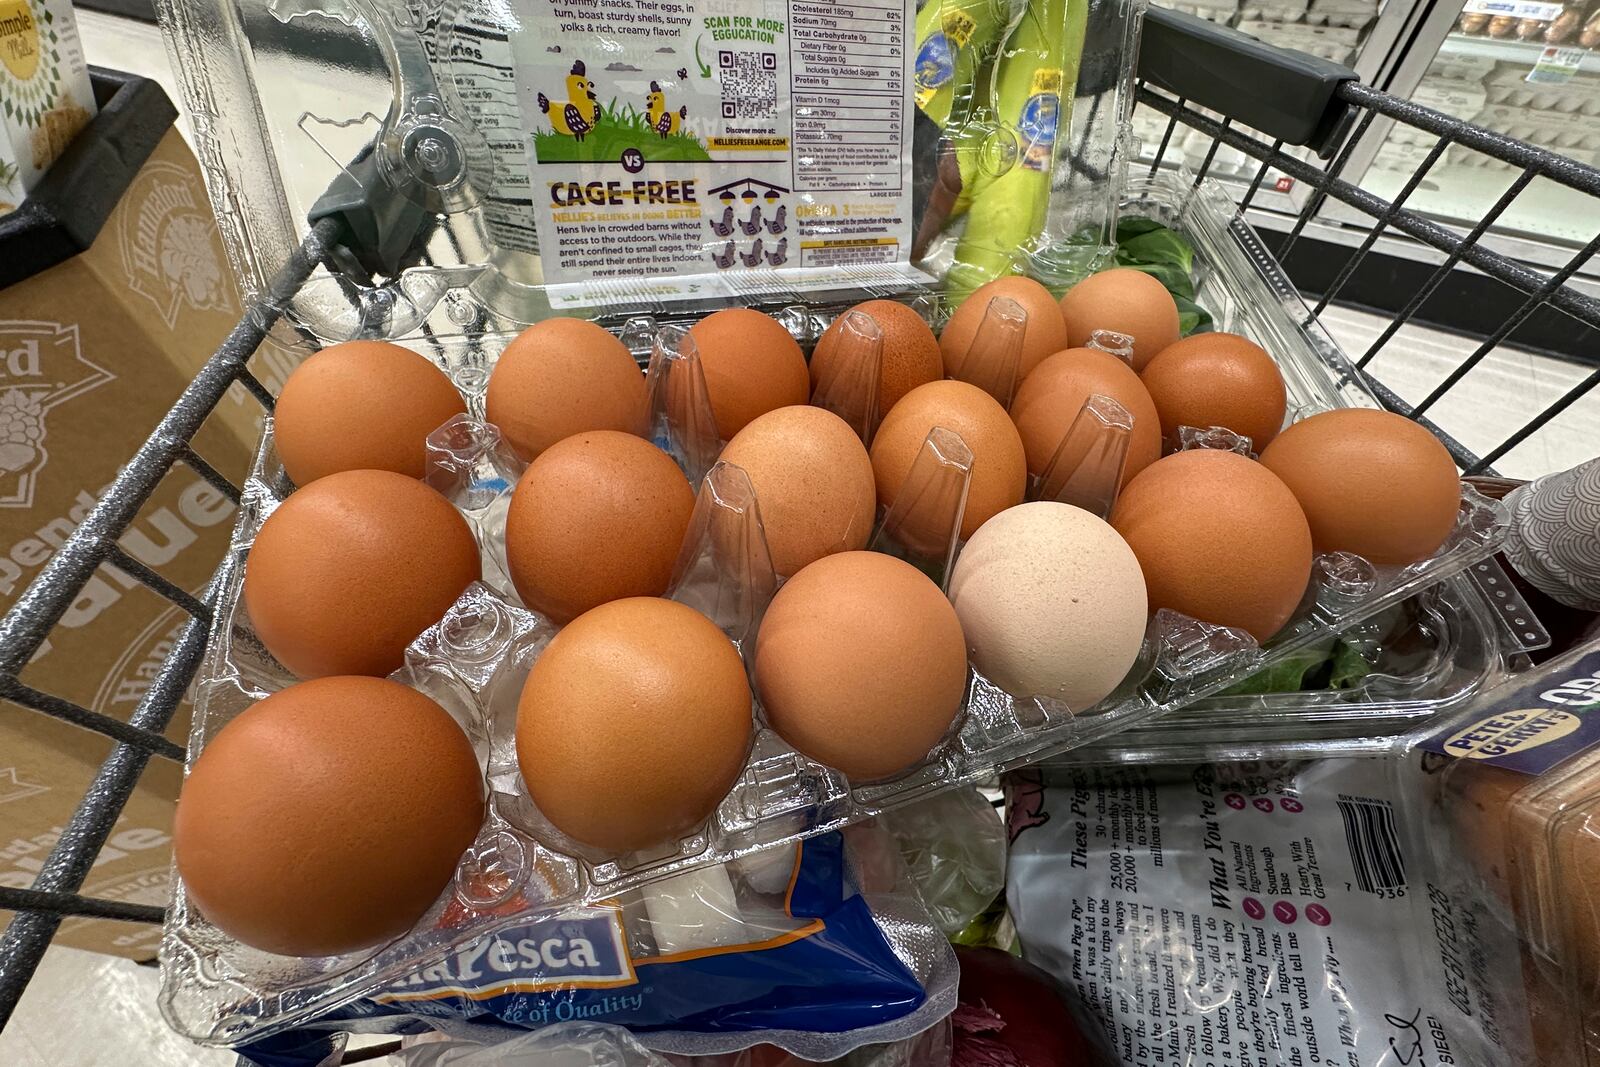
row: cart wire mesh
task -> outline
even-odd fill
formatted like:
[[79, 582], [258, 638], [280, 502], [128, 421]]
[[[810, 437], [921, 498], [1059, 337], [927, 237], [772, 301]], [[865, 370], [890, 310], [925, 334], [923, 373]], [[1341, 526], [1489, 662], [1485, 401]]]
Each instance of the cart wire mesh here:
[[[1179, 128], [1210, 138], [1193, 180], [1196, 187], [1209, 176], [1220, 147], [1227, 145], [1256, 161], [1254, 172], [1238, 201], [1235, 225], [1241, 228], [1269, 172], [1276, 171], [1312, 189], [1277, 252], [1279, 262], [1289, 261], [1308, 224], [1333, 199], [1370, 219], [1370, 229], [1307, 312], [1303, 323], [1309, 326], [1332, 304], [1385, 234], [1398, 233], [1443, 254], [1443, 260], [1363, 353], [1354, 358], [1353, 373], [1387, 408], [1420, 422], [1440, 438], [1467, 475], [1494, 474], [1493, 464], [1534, 435], [1600, 384], [1600, 366], [1480, 456], [1471, 451], [1427, 417], [1440, 400], [1537, 311], [1547, 307], [1565, 314], [1600, 341], [1600, 301], [1568, 283], [1600, 250], [1600, 229], [1558, 269], [1547, 274], [1493, 251], [1480, 240], [1536, 178], [1544, 178], [1594, 198], [1600, 198], [1600, 171], [1589, 165], [1351, 81], [1340, 81], [1331, 102], [1360, 118], [1326, 167], [1287, 152], [1284, 141], [1212, 116], [1183, 97], [1154, 86], [1142, 75], [1136, 85], [1136, 104], [1168, 117], [1165, 128], [1147, 168], [1152, 175], [1169, 163], [1168, 151]], [[1416, 404], [1408, 403], [1365, 370], [1453, 273], [1464, 265], [1489, 277], [1521, 296], [1515, 310]], [[1507, 189], [1471, 228], [1464, 233], [1407, 208], [1407, 202], [1451, 146], [1472, 150], [1511, 166], [1516, 172]], [[1391, 202], [1341, 177], [1356, 145], [1380, 117], [1432, 135], [1434, 143]]]
[[[184, 590], [130, 555], [118, 542], [170, 468], [184, 463], [237, 504], [241, 490], [196, 453], [190, 442], [229, 386], [239, 382], [270, 413], [274, 397], [248, 370], [248, 361], [303, 283], [331, 257], [338, 256], [347, 231], [336, 217], [312, 225], [300, 249], [272, 281], [86, 516], [0, 621], [0, 697], [12, 705], [4, 714], [42, 714], [100, 734], [115, 744], [28, 888], [0, 887], [0, 908], [16, 913], [0, 937], [0, 1029], [9, 1021], [53, 937], [66, 917], [84, 917], [159, 925], [162, 908], [81, 895], [84, 881], [147, 764], [153, 759], [183, 762], [184, 750], [163, 735], [202, 661], [219, 579], [197, 595]], [[1212, 141], [1194, 178], [1196, 188], [1207, 176], [1220, 146], [1231, 146], [1259, 162], [1253, 178], [1239, 196], [1235, 232], [1249, 234], [1243, 219], [1271, 169], [1314, 189], [1279, 255], [1287, 256], [1325, 200], [1339, 201], [1371, 219], [1371, 230], [1306, 316], [1308, 325], [1338, 298], [1341, 289], [1384, 233], [1402, 234], [1445, 255], [1434, 275], [1349, 370], [1386, 405], [1437, 432], [1467, 473], [1490, 472], [1494, 462], [1600, 384], [1600, 369], [1480, 458], [1428, 422], [1428, 410], [1536, 309], [1554, 307], [1591, 330], [1600, 330], [1600, 303], [1568, 283], [1600, 247], [1599, 234], [1554, 273], [1545, 274], [1498, 254], [1479, 240], [1534, 177], [1547, 177], [1600, 200], [1600, 171], [1364, 86], [1349, 77], [1338, 82], [1316, 127], [1338, 131], [1319, 165], [1290, 152], [1297, 144], [1213, 115], [1171, 87], [1184, 79], [1151, 60], [1148, 51], [1138, 71], [1136, 103], [1168, 117], [1151, 169], [1171, 164], [1165, 157], [1176, 130], [1197, 131]], [[141, 702], [126, 723], [22, 683], [22, 671], [102, 564], [115, 567], [187, 613], [190, 617]], [[1365, 368], [1448, 275], [1462, 264], [1493, 278], [1524, 296], [1522, 305], [1421, 402], [1410, 406], [1366, 372]], [[1449, 145], [1467, 146], [1520, 169], [1509, 190], [1480, 223], [1463, 233], [1406, 208], [1407, 198]], [[1422, 130], [1438, 138], [1426, 160], [1392, 202], [1384, 200], [1341, 178], [1356, 137], [1381, 116]], [[1306, 57], [1256, 45], [1255, 60], [1294, 66]], [[1169, 12], [1152, 12], [1169, 33], [1199, 32]]]

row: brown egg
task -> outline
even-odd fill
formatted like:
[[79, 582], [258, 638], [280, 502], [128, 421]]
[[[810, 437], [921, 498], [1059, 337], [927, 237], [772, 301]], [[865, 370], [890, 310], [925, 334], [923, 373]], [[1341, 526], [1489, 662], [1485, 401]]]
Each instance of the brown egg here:
[[[944, 372], [939, 342], [923, 318], [909, 306], [892, 300], [872, 300], [857, 305], [851, 310], [865, 313], [876, 323], [882, 334], [882, 353], [879, 380], [878, 409], [880, 413], [887, 411], [915, 386], [942, 379]], [[830, 372], [841, 327], [842, 315], [824, 333], [817, 343], [810, 362], [810, 381], [814, 391], [824, 374]]]
[[527, 327], [502, 353], [490, 377], [485, 398], [487, 420], [499, 427], [506, 441], [522, 460], [532, 460], [556, 442], [573, 434], [597, 429], [634, 433], [642, 429], [646, 405], [645, 378], [624, 344], [594, 322], [560, 316]]
[[377, 341], [352, 341], [334, 345], [308, 357], [285, 381], [274, 411], [274, 444], [290, 478], [301, 487], [327, 474], [363, 469], [389, 470], [419, 479], [425, 474], [425, 438], [452, 417], [466, 413], [465, 401], [446, 375], [428, 359], [398, 345]]
[[718, 311], [696, 323], [689, 332], [697, 347], [718, 432], [723, 440], [729, 440], [757, 416], [784, 406], [805, 404], [809, 397], [810, 379], [803, 353], [789, 332], [776, 320], [760, 312], [740, 307]]
[[1404, 565], [1426, 558], [1438, 550], [1454, 528], [1460, 504], [1460, 479], [1452, 456], [1430, 432], [1402, 415], [1371, 409], [1340, 409], [1311, 416], [1285, 430], [1261, 455], [1261, 462], [1291, 488], [1308, 518], [1317, 552], [1348, 551], [1382, 565]]
[[[914, 388], [889, 412], [874, 437], [870, 452], [880, 506], [891, 506], [906, 479], [929, 431], [937, 425], [959, 434], [973, 454], [973, 466], [960, 536], [967, 538], [992, 515], [1022, 501], [1026, 488], [1027, 466], [1021, 438], [1004, 408], [984, 391], [961, 381], [943, 380]], [[931, 529], [905, 531], [913, 540], [929, 545], [943, 540], [943, 531]]]
[[516, 589], [526, 605], [561, 625], [607, 600], [664, 594], [694, 508], [694, 494], [681, 470], [665, 452], [639, 437], [616, 431], [595, 431], [566, 438], [545, 451], [524, 473], [513, 493], [506, 519], [505, 543], [507, 562]]
[[770, 411], [749, 423], [724, 449], [720, 458], [743, 469], [748, 474], [757, 497], [766, 538], [777, 574], [788, 577], [826, 554], [865, 548], [875, 519], [876, 500], [873, 470], [867, 451], [848, 424], [830, 412], [807, 404]]
[[406, 645], [439, 619], [469, 585], [481, 576], [479, 550], [467, 522], [449, 501], [424, 483], [394, 472], [361, 470], [328, 475], [295, 492], [272, 513], [257, 534], [246, 563], [243, 597], [255, 634], [284, 667], [303, 679], [342, 674], [385, 675], [402, 666]]
[[1192, 335], [1165, 348], [1139, 374], [1161, 417], [1161, 433], [1175, 445], [1181, 425], [1202, 429], [1219, 425], [1251, 439], [1253, 452], [1261, 452], [1281, 430], [1287, 409], [1284, 380], [1274, 360], [1260, 346], [1236, 334], [1213, 332]]
[[187, 776], [175, 811], [173, 843], [176, 864], [190, 898], [204, 916], [232, 938], [259, 950], [290, 956], [333, 956], [371, 948], [403, 935], [424, 915], [449, 884], [463, 852], [473, 843], [483, 819], [483, 780], [471, 743], [456, 721], [429, 696], [389, 680], [364, 677], [330, 677], [296, 684], [269, 696], [235, 717], [206, 745]]
[[1262, 643], [1281, 629], [1297, 609], [1309, 582], [1312, 555], [1310, 531], [1294, 497], [1278, 478], [1258, 463], [1230, 451], [1194, 449], [1160, 459], [1127, 483], [1117, 500], [1109, 521], [1134, 551], [1144, 575], [1151, 612], [1167, 607], [1206, 622], [1244, 629]]
[[1100, 394], [1120, 402], [1133, 418], [1133, 428], [1122, 478], [1123, 484], [1161, 456], [1160, 420], [1156, 408], [1139, 378], [1122, 359], [1096, 349], [1066, 349], [1047, 358], [1021, 384], [1011, 405], [1011, 415], [1023, 442], [1030, 473], [1042, 475], [1088, 396]]
[[742, 772], [752, 736], [751, 696], [742, 659], [732, 642], [707, 618], [689, 607], [665, 599], [633, 598], [608, 603], [585, 613], [561, 631], [535, 662], [519, 701], [516, 736], [519, 767], [533, 801], [555, 827], [579, 842], [611, 852], [626, 852], [665, 843], [694, 829], [715, 810]]
[[1019, 303], [1028, 315], [1016, 380], [1021, 381], [1047, 356], [1070, 346], [1056, 300], [1045, 287], [1033, 279], [1019, 276], [1007, 276], [986, 283], [969, 295], [951, 316], [939, 338], [946, 376], [961, 364], [984, 319], [990, 300], [998, 296], [1005, 296]]
[[1071, 288], [1061, 299], [1060, 308], [1071, 347], [1084, 347], [1095, 330], [1113, 331], [1133, 337], [1133, 367], [1138, 372], [1161, 351], [1179, 340], [1179, 316], [1175, 301], [1162, 283], [1149, 274], [1129, 268], [1115, 268], [1091, 275]]
[[910, 564], [879, 552], [848, 552], [822, 558], [790, 579], [779, 591], [766, 612], [758, 634], [754, 670], [757, 689], [771, 727], [797, 750], [860, 781], [898, 774], [924, 758], [947, 732], [961, 709], [967, 685], [966, 642], [954, 608], [936, 584]]

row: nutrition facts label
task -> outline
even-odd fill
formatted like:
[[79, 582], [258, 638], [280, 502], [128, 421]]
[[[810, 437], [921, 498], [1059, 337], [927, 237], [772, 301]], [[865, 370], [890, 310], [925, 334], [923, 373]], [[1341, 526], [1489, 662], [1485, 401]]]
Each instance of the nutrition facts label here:
[[899, 190], [901, 181], [900, 157], [904, 145], [905, 113], [905, 33], [904, 4], [898, 0], [833, 4], [795, 1], [791, 3], [790, 47], [793, 77], [795, 185], [802, 189], [835, 190]]
[[525, 141], [517, 96], [512, 48], [508, 36], [487, 0], [474, 0], [459, 12], [446, 45], [450, 78], [460, 104], [475, 129], [485, 137], [492, 158], [492, 184], [484, 197], [484, 218], [491, 236], [501, 249], [532, 254], [539, 251], [530, 196]]

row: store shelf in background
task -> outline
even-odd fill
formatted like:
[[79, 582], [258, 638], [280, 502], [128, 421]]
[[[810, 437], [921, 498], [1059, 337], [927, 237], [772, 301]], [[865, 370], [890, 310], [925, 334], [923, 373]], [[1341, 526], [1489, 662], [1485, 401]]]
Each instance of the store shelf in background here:
[[[1523, 235], [1562, 242], [1576, 249], [1594, 236], [1597, 222], [1592, 197], [1544, 179], [1536, 179], [1503, 214], [1495, 227], [1498, 233]], [[1435, 165], [1407, 201], [1412, 209], [1435, 217], [1464, 224], [1480, 216], [1508, 190], [1518, 173], [1513, 169], [1493, 164], [1467, 165], [1459, 159]], [[1396, 169], [1386, 169], [1383, 155], [1362, 181], [1363, 189], [1389, 200], [1394, 198], [1406, 184], [1418, 159], [1396, 160]]]
[[[1531, 69], [1542, 56], [1546, 48], [1555, 47], [1537, 40], [1525, 41], [1512, 38], [1495, 38], [1455, 32], [1448, 34], [1439, 55], [1486, 59], [1522, 64]], [[1579, 70], [1584, 73], [1600, 73], [1600, 52], [1583, 49], [1584, 53]], [[1564, 48], [1575, 47], [1569, 43], [1558, 47]]]

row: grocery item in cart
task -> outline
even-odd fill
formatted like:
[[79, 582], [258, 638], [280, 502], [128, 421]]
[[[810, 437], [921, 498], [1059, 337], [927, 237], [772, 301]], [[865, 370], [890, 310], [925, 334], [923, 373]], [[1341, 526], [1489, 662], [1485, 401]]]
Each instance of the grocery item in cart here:
[[762, 508], [763, 522], [776, 573], [789, 578], [828, 554], [865, 549], [876, 517], [876, 487], [871, 458], [851, 425], [835, 414], [811, 404], [779, 408], [755, 419], [730, 440], [719, 459], [737, 466], [747, 474]]
[[[1279, 632], [1300, 605], [1312, 570], [1312, 538], [1306, 517], [1291, 491], [1267, 468], [1227, 449], [1197, 448], [1168, 455], [1131, 480], [1118, 499], [1109, 521], [1133, 549], [1146, 582], [1152, 611], [1171, 610], [1244, 630], [1263, 643]], [[1252, 548], [1248, 554], [1236, 551], [1236, 539], [1248, 536]]]
[[1159, 413], [1162, 434], [1168, 441], [1177, 442], [1182, 428], [1210, 429], [1220, 427], [1248, 439], [1250, 451], [1263, 452], [1283, 427], [1286, 408], [1286, 396], [1282, 377], [1275, 362], [1261, 347], [1243, 337], [1219, 331], [1196, 334], [1161, 349], [1139, 375]]
[[856, 306], [850, 314], [839, 316], [818, 338], [808, 363], [814, 396], [844, 368], [845, 354], [842, 350], [849, 340], [851, 330], [852, 314], [864, 315], [871, 320], [881, 338], [879, 382], [874, 402], [879, 413], [889, 411], [910, 389], [944, 377], [943, 357], [940, 344], [923, 315], [906, 303], [890, 300], [869, 300]]
[[[1055, 299], [1045, 287], [1034, 279], [1019, 276], [997, 279], [978, 288], [955, 307], [940, 333], [939, 342], [944, 361], [944, 376], [970, 378], [959, 373], [991, 312], [995, 298], [1005, 298], [1015, 302], [1026, 318], [1015, 373], [1017, 383], [1024, 380], [1045, 357], [1072, 345], [1067, 330], [1055, 308]], [[996, 398], [1009, 404], [1010, 396]]]
[[1500, 922], [1519, 936], [1521, 968], [1511, 967], [1512, 979], [1523, 985], [1528, 1000], [1535, 1062], [1557, 1065], [1591, 1064], [1600, 1052], [1591, 1031], [1600, 996], [1594, 978], [1600, 935], [1590, 884], [1597, 850], [1591, 818], [1596, 803], [1594, 729], [1584, 713], [1600, 702], [1600, 646], [1590, 642], [1493, 692], [1462, 718], [1424, 736], [1416, 745], [1438, 780], [1429, 814], [1450, 832], [1438, 842], [1437, 855], [1457, 863], [1457, 885], [1485, 896], [1497, 906]]
[[[329, 1010], [301, 1027], [247, 1044], [240, 1051], [251, 1061], [274, 1067], [310, 1067], [322, 1061], [344, 1030], [411, 1034], [433, 1027], [464, 1040], [515, 1049], [542, 1045], [525, 1031], [549, 1032], [552, 1045], [574, 1020], [625, 1028], [639, 1044], [664, 1054], [709, 1055], [759, 1047], [783, 1063], [781, 1048], [809, 1060], [827, 1061], [861, 1047], [909, 1039], [949, 1014], [955, 1004], [957, 971], [955, 955], [912, 889], [893, 838], [877, 827], [865, 826], [674, 878], [590, 907], [538, 911], [519, 895], [500, 904], [501, 919], [484, 937], [467, 940], [431, 967], [398, 973], [362, 1000]], [[443, 933], [461, 920], [460, 909], [445, 909], [433, 919]]]
[[1346, 409], [1321, 413], [1296, 423], [1264, 448], [1260, 462], [1288, 485], [1307, 516], [1316, 550], [1325, 553], [1349, 552], [1381, 564], [1406, 564], [1431, 555], [1449, 534], [1462, 487], [1453, 458], [1433, 434], [1408, 418], [1386, 411]]
[[355, 470], [329, 475], [296, 492], [263, 524], [252, 549], [251, 567], [241, 594], [255, 634], [276, 660], [301, 679], [346, 674], [383, 676], [401, 667], [407, 646], [445, 612], [482, 572], [478, 547], [465, 520], [441, 494], [413, 478], [386, 470]]
[[659, 597], [632, 597], [608, 602], [585, 612], [555, 635], [534, 663], [519, 698], [516, 719], [516, 760], [528, 797], [552, 826], [580, 847], [617, 855], [645, 850], [694, 832], [712, 813], [739, 776], [752, 741], [752, 694], [737, 648], [709, 619], [687, 606]]
[[665, 593], [694, 509], [694, 492], [681, 470], [664, 452], [636, 435], [612, 430], [577, 433], [550, 446], [530, 465], [517, 482], [506, 509], [504, 547], [507, 571], [522, 601], [560, 626], [609, 601], [632, 597], [659, 597]]
[[1600, 512], [1600, 459], [1594, 459], [1567, 471], [1551, 474], [1514, 489], [1505, 499], [1512, 518], [1504, 553], [1516, 572], [1544, 594], [1569, 607], [1592, 612], [1600, 610]]
[[1362, 1062], [1549, 1063], [1528, 1057], [1522, 984], [1503, 965], [1516, 954], [1516, 938], [1499, 923], [1500, 901], [1454, 893], [1451, 859], [1430, 855], [1426, 840], [1440, 825], [1407, 810], [1405, 790], [1422, 788], [1415, 764], [1396, 759], [1214, 765], [1135, 769], [1086, 768], [1012, 775], [1007, 792], [1013, 838], [1006, 894], [1025, 957], [1054, 975], [1073, 992], [1082, 1025], [1111, 1060], [1126, 1067], [1196, 1067], [1237, 1057], [1271, 1064], [1354, 1058]]
[[281, 689], [229, 723], [190, 770], [173, 822], [175, 865], [196, 905], [225, 932], [256, 949], [288, 956], [331, 956], [367, 949], [400, 936], [419, 920], [451, 878], [483, 819], [483, 790], [474, 753], [466, 735], [443, 707], [420, 692], [390, 680], [355, 676], [322, 678]]
[[1122, 484], [1157, 460], [1162, 452], [1161, 420], [1148, 390], [1123, 356], [1098, 348], [1069, 348], [1047, 357], [1019, 387], [1009, 411], [1023, 441], [1029, 474], [1042, 479], [1051, 467], [1063, 441], [1062, 427], [1070, 426], [1091, 396], [1115, 400], [1133, 419], [1123, 464]]
[[1176, 305], [1167, 289], [1155, 278], [1141, 271], [1127, 268], [1114, 268], [1099, 272], [1073, 286], [1061, 299], [1061, 312], [1067, 323], [1067, 346], [1085, 347], [1096, 331], [1111, 331], [1132, 338], [1132, 366], [1141, 373], [1154, 356], [1179, 340], [1179, 320]]
[[917, 1035], [899, 1041], [864, 1047], [838, 1060], [819, 1061], [790, 1054], [775, 1046], [765, 1045], [734, 1053], [686, 1055], [651, 1052], [619, 1028], [602, 1023], [569, 1023], [502, 1042], [481, 1043], [460, 1038], [443, 1039], [443, 1035], [416, 1043], [397, 1055], [396, 1062], [404, 1067], [583, 1067], [600, 1062], [610, 1067], [823, 1067], [947, 1067], [951, 1064], [952, 1027], [948, 1018]]
[[1146, 584], [1134, 552], [1105, 520], [1083, 509], [1057, 501], [1037, 500], [1002, 512], [985, 522], [968, 542], [958, 560], [950, 582], [950, 595], [976, 670], [1002, 689], [1020, 698], [1039, 695], [1067, 706], [1095, 706], [1121, 684], [1141, 653], [1147, 618]]
[[20, 0], [8, 6], [0, 23], [0, 101], [4, 101], [4, 114], [0, 121], [0, 216], [14, 210], [98, 111], [71, 4], [65, 0]]
[[[173, 122], [174, 108], [154, 81], [98, 70], [92, 82], [104, 106], [85, 129], [83, 145], [54, 163], [24, 198], [0, 173], [0, 201], [24, 205], [14, 213], [0, 206], [0, 347], [6, 372], [0, 390], [0, 607], [11, 612], [128, 464], [135, 444], [159, 421], [243, 312], [197, 164]], [[117, 542], [126, 564], [92, 569], [60, 606], [58, 626], [13, 665], [17, 680], [0, 723], [0, 800], [7, 832], [0, 850], [0, 886], [22, 890], [34, 886], [112, 743], [82, 722], [122, 731], [152, 693], [154, 678], [190, 617], [170, 599], [146, 593], [129, 571], [149, 568], [184, 592], [202, 596], [236, 519], [236, 507], [209, 468], [237, 481], [248, 471], [261, 428], [260, 409], [237, 385], [191, 442], [209, 469], [179, 464], [126, 513]], [[119, 824], [106, 827], [98, 861], [81, 867], [83, 894], [157, 907], [170, 896], [170, 820], [182, 773], [171, 759], [155, 758], [128, 797]], [[77, 45], [61, 20], [53, 43], [48, 12], [71, 19], [66, 5], [5, 4], [0, 41], [0, 101], [11, 105], [16, 83], [6, 61], [37, 60], [41, 88], [62, 74], [60, 51]], [[153, 926], [78, 915], [62, 921], [55, 943], [140, 960], [153, 959], [160, 936]], [[259, 380], [276, 389], [300, 354], [269, 341], [252, 364]], [[29, 692], [90, 715], [89, 720], [34, 714], [9, 701], [27, 701]], [[190, 708], [174, 690], [169, 739], [182, 742]]]
[[753, 676], [769, 725], [799, 752], [863, 781], [889, 778], [917, 764], [949, 733], [961, 710], [967, 686], [967, 648], [959, 615], [938, 585], [910, 564], [883, 553], [853, 551], [828, 555], [799, 571], [779, 590], [761, 621], [753, 661]]
[[[592, 322], [567, 317], [551, 318], [524, 331], [500, 354], [483, 395], [486, 417], [498, 427], [508, 445], [523, 461], [532, 461], [558, 441], [584, 431], [636, 432], [646, 393], [630, 354], [622, 343]], [[441, 419], [428, 432], [444, 424]]]
[[290, 315], [324, 340], [377, 332], [387, 338], [460, 336], [468, 328], [510, 329], [564, 310], [783, 305], [806, 293], [868, 287], [900, 294], [939, 280], [962, 292], [1023, 267], [1060, 285], [1079, 276], [1110, 249], [1120, 118], [1128, 111], [1137, 4], [1036, 0], [904, 2], [857, 17], [849, 42], [820, 15], [783, 2], [757, 13], [728, 13], [698, 2], [641, 23], [632, 9], [605, 4], [582, 18], [568, 5], [541, 0], [516, 13], [473, 0], [443, 19], [418, 21], [366, 0], [351, 5], [245, 0], [235, 20], [187, 3], [168, 22], [175, 43], [213, 35], [212, 62], [179, 65], [179, 76], [208, 113], [254, 115], [225, 138], [200, 135], [200, 151], [241, 212], [224, 226], [258, 293], [314, 219], [338, 214], [373, 241], [324, 267], [290, 301]]

